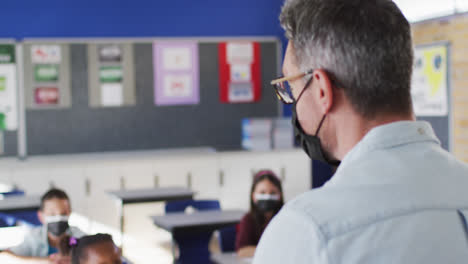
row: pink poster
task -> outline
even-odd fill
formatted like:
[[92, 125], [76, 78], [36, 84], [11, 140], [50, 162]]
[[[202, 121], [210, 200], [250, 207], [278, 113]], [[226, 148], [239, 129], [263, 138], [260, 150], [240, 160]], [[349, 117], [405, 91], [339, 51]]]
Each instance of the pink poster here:
[[154, 42], [153, 47], [154, 79], [154, 99], [156, 105], [177, 105], [198, 104], [200, 100], [199, 89], [199, 69], [198, 46], [196, 42], [185, 41], [181, 42], [168, 42]]

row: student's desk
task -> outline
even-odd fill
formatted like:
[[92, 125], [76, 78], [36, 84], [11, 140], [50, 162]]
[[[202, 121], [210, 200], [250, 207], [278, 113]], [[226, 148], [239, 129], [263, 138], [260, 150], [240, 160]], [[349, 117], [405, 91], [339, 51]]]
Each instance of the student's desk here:
[[41, 198], [38, 196], [20, 196], [16, 197], [12, 197], [6, 198], [0, 200], [0, 212], [7, 213], [8, 213], [31, 210], [38, 210], [40, 206]]
[[178, 187], [170, 187], [166, 188], [161, 188], [139, 189], [126, 190], [116, 191], [111, 191], [107, 193], [115, 198], [118, 202], [119, 215], [120, 221], [120, 227], [122, 243], [121, 247], [123, 248], [124, 219], [124, 205], [130, 204], [167, 201], [176, 200], [193, 199], [194, 192], [188, 188]]
[[[160, 227], [172, 233], [173, 236], [180, 234], [185, 234], [190, 233], [195, 234], [198, 232], [204, 233], [205, 232], [211, 232], [221, 228], [234, 225], [240, 222], [245, 213], [244, 211], [236, 210], [225, 210], [223, 211], [214, 210], [210, 211], [197, 211], [189, 214], [183, 213], [172, 213], [161, 216], [153, 216], [151, 217], [155, 225]], [[181, 257], [184, 252], [180, 252]], [[204, 252], [209, 256], [209, 253]], [[189, 257], [184, 259], [190, 259]]]
[[239, 258], [236, 253], [221, 253], [219, 254], [214, 254], [211, 256], [211, 260], [216, 263], [219, 264], [250, 264], [253, 262], [253, 258]]

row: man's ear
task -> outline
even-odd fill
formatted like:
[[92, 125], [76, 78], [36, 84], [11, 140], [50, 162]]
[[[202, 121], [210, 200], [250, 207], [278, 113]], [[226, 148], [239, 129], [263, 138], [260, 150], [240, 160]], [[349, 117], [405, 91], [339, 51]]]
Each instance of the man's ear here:
[[317, 90], [318, 105], [322, 112], [322, 113], [326, 114], [329, 112], [333, 105], [334, 100], [333, 87], [332, 83], [328, 75], [324, 70], [319, 69], [314, 71], [313, 76], [313, 81], [318, 89]]
[[45, 223], [45, 218], [41, 210], [39, 210], [38, 212], [37, 210], [37, 215], [40, 222], [44, 225]]

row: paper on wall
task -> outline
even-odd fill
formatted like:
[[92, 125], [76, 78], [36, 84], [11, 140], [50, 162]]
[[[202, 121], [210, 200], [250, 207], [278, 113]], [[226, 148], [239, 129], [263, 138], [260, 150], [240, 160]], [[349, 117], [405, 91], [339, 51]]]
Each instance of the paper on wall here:
[[447, 56], [447, 48], [444, 46], [438, 46], [434, 47], [430, 47], [416, 48], [415, 53], [415, 62], [413, 72], [412, 84], [411, 92], [415, 114], [418, 116], [444, 116], [448, 115], [448, 103], [447, 70], [448, 65]]
[[192, 56], [190, 48], [186, 47], [175, 47], [171, 48], [167, 48], [163, 50], [163, 66], [165, 70], [190, 70], [192, 66], [192, 62], [191, 58]]
[[122, 106], [123, 104], [123, 85], [120, 83], [105, 83], [101, 84], [101, 105], [104, 106]]
[[173, 75], [168, 75], [164, 76], [164, 96], [171, 98], [172, 97], [181, 97], [190, 96], [193, 90], [192, 87], [192, 76], [189, 74], [171, 74]]
[[247, 102], [252, 101], [254, 97], [253, 92], [253, 84], [250, 82], [245, 82], [237, 83], [231, 82], [229, 85], [229, 101], [233, 103], [240, 102]]
[[59, 64], [61, 61], [61, 49], [59, 45], [32, 45], [31, 48], [31, 55], [32, 63], [39, 64], [48, 64], [50, 63], [55, 64]]
[[232, 65], [237, 64], [246, 64], [248, 65], [252, 63], [254, 59], [254, 48], [252, 43], [251, 42], [249, 43], [228, 43], [227, 46], [227, 52], [226, 50], [227, 56], [227, 62]]

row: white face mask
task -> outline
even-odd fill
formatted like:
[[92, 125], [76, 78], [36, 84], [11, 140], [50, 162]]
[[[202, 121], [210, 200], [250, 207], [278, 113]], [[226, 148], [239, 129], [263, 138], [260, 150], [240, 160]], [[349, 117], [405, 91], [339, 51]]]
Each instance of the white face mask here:
[[56, 222], [68, 222], [69, 218], [69, 216], [61, 215], [55, 215], [53, 216], [45, 216], [45, 220], [46, 224]]
[[270, 200], [279, 201], [280, 199], [280, 195], [276, 194], [267, 194], [255, 193], [254, 196], [256, 200]]

